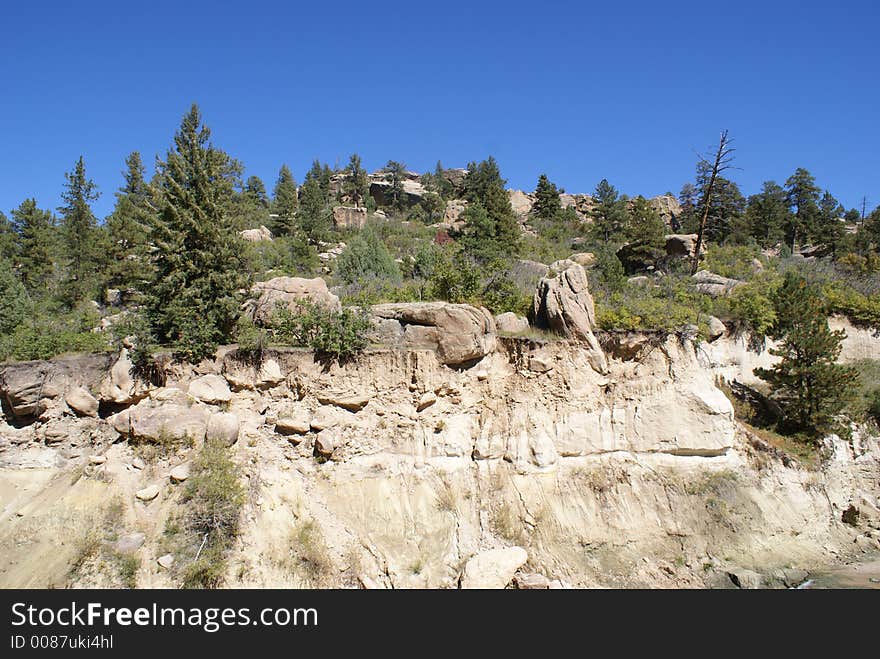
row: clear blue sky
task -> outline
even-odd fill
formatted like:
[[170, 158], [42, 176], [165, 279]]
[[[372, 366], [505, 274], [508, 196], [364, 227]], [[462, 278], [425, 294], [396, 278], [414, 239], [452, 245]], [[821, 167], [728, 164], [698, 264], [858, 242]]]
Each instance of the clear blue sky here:
[[675, 192], [694, 175], [695, 149], [706, 150], [727, 127], [735, 140], [737, 171], [731, 173], [748, 195], [767, 179], [782, 181], [797, 167], [806, 167], [849, 208], [868, 195], [870, 207], [880, 204], [880, 12], [875, 1], [763, 2], [553, 2], [281, 2], [83, 2], [5, 3], [0, 51], [0, 209], [6, 212], [31, 195], [44, 207], [58, 207], [64, 176], [81, 153], [103, 196], [94, 207], [100, 218], [110, 212], [127, 152], [139, 149], [152, 170], [153, 156], [165, 152], [188, 104], [198, 101], [216, 142], [271, 186], [283, 161], [290, 164], [299, 182], [313, 158], [344, 165], [351, 151], [359, 152], [370, 171], [395, 158], [422, 172], [441, 159], [446, 166], [462, 166], [493, 153], [512, 187], [532, 189], [541, 171], [570, 192], [589, 192], [603, 176], [627, 194]]

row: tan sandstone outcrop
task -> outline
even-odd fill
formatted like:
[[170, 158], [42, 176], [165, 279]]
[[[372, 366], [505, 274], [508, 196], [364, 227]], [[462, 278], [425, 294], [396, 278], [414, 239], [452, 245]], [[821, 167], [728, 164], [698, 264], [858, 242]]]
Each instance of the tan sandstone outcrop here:
[[582, 266], [570, 260], [563, 260], [552, 263], [548, 274], [540, 280], [533, 299], [532, 320], [536, 327], [549, 329], [563, 336], [585, 344], [589, 350], [591, 366], [598, 372], [605, 373], [608, 369], [606, 357], [592, 331], [595, 326], [595, 311], [592, 297], [589, 292], [587, 276]]
[[338, 297], [330, 292], [324, 279], [319, 277], [310, 279], [297, 277], [277, 277], [266, 281], [256, 283], [251, 291], [255, 299], [250, 302], [250, 312], [255, 321], [265, 324], [278, 306], [295, 309], [298, 303], [305, 301], [338, 309], [340, 305]]
[[386, 325], [382, 328], [384, 341], [392, 341], [396, 334], [399, 346], [409, 348], [429, 348], [435, 350], [441, 363], [452, 365], [458, 365], [480, 359], [495, 349], [495, 321], [487, 310], [464, 304], [454, 304], [443, 302], [381, 304], [373, 306], [371, 313], [378, 323], [385, 321], [395, 321], [399, 326], [398, 332]]

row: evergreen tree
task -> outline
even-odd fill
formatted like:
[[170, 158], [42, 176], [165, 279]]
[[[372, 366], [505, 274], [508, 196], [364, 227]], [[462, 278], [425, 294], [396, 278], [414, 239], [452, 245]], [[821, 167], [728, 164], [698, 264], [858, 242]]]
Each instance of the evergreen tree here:
[[211, 354], [219, 343], [230, 339], [240, 310], [241, 291], [249, 286], [245, 247], [228, 212], [230, 200], [234, 194], [235, 164], [226, 153], [214, 147], [210, 140], [210, 131], [203, 123], [198, 107], [194, 104], [185, 116], [164, 161], [157, 164], [160, 171], [159, 210], [154, 230], [156, 277], [151, 289], [150, 312], [160, 339], [170, 342], [181, 357], [197, 361]]
[[18, 238], [18, 261], [22, 280], [28, 291], [34, 297], [46, 297], [49, 292], [54, 273], [54, 265], [59, 259], [59, 246], [55, 234], [54, 219], [49, 211], [38, 209], [34, 199], [27, 199], [16, 209], [12, 211], [13, 226]]
[[623, 251], [626, 255], [626, 261], [635, 264], [655, 265], [665, 253], [665, 239], [666, 227], [656, 210], [645, 197], [637, 196], [629, 205], [623, 235], [624, 239], [627, 243]]
[[551, 182], [545, 174], [540, 174], [535, 192], [535, 202], [532, 209], [532, 213], [538, 218], [547, 222], [554, 220], [561, 210], [561, 206], [558, 187]]
[[108, 286], [124, 289], [133, 288], [142, 288], [151, 276], [151, 267], [149, 259], [149, 230], [154, 220], [155, 210], [151, 202], [150, 189], [144, 179], [144, 168], [139, 152], [132, 152], [125, 160], [124, 184], [116, 194], [116, 204], [112, 213], [107, 219], [105, 225], [109, 240], [109, 249]]
[[12, 224], [3, 212], [0, 212], [0, 259], [5, 259], [13, 263], [16, 258], [18, 249], [15, 230]]
[[813, 237], [816, 242], [830, 247], [833, 253], [837, 252], [838, 247], [844, 237], [845, 227], [841, 219], [846, 212], [843, 206], [826, 190], [820, 200], [818, 206], [817, 221]]
[[361, 164], [361, 157], [356, 153], [351, 155], [349, 163], [345, 170], [346, 177], [344, 183], [343, 192], [351, 201], [356, 207], [360, 207], [364, 204], [369, 193], [369, 181], [367, 173]]
[[482, 236], [483, 240], [487, 241], [485, 246], [474, 251], [473, 237], [469, 239], [473, 254], [493, 252], [510, 258], [518, 254], [521, 242], [520, 229], [513, 211], [508, 194], [505, 188], [506, 181], [501, 177], [496, 161], [491, 157], [479, 163], [472, 162], [468, 166], [468, 174], [465, 180], [464, 197], [472, 205], [478, 203], [486, 214], [491, 230], [486, 231], [478, 225], [484, 221], [479, 212], [465, 213], [465, 232], [475, 236]]
[[[746, 206], [746, 201], [737, 184], [721, 176], [716, 176], [710, 201], [704, 235], [704, 239], [719, 242], [723, 241], [738, 230], [742, 230], [742, 220]], [[693, 212], [689, 214], [684, 228], [690, 232], [697, 232], [699, 221], [705, 210], [702, 203], [706, 196], [706, 190], [711, 179], [712, 163], [702, 160], [697, 165], [696, 183], [686, 191], [694, 196], [689, 200], [689, 208]]]
[[761, 192], [749, 197], [746, 213], [746, 220], [749, 232], [763, 247], [773, 246], [783, 239], [786, 225], [790, 222], [789, 217], [790, 213], [785, 190], [774, 181], [767, 181], [763, 183]]
[[328, 204], [334, 193], [331, 189], [333, 170], [326, 164], [322, 164], [319, 159], [315, 159], [310, 170], [308, 171], [304, 180], [304, 185], [311, 181], [315, 181], [324, 197], [324, 202]]
[[806, 169], [798, 168], [795, 172], [786, 182], [786, 191], [788, 203], [793, 212], [789, 214], [785, 229], [786, 241], [793, 254], [799, 241], [807, 241], [814, 234], [818, 210], [819, 189], [815, 184], [815, 179]]
[[782, 285], [775, 296], [777, 322], [771, 334], [773, 338], [782, 340], [779, 347], [771, 349], [771, 353], [782, 358], [772, 369], [755, 368], [755, 374], [771, 386], [774, 398], [780, 403], [787, 423], [795, 429], [813, 431], [825, 431], [830, 429], [833, 419], [843, 408], [859, 377], [857, 370], [835, 363], [841, 351], [845, 331], [830, 331], [827, 319], [828, 310], [820, 289], [793, 272], [788, 272]]
[[495, 231], [495, 224], [489, 216], [487, 211], [480, 201], [475, 201], [469, 204], [462, 215], [464, 224], [460, 238], [461, 245], [466, 253], [484, 263], [494, 260], [504, 253], [504, 245], [498, 243]]
[[697, 212], [697, 206], [700, 201], [697, 190], [693, 183], [688, 182], [683, 185], [678, 197], [681, 208], [681, 212], [678, 219], [673, 223], [673, 230], [689, 233], [694, 233], [698, 230], [700, 219]]
[[597, 185], [593, 194], [593, 206], [589, 214], [593, 220], [592, 231], [595, 238], [605, 243], [621, 239], [627, 217], [625, 201], [620, 199], [618, 192], [606, 179], [602, 179]]
[[325, 239], [330, 231], [330, 213], [326, 202], [326, 198], [321, 188], [319, 179], [308, 176], [302, 188], [302, 194], [297, 215], [299, 226], [309, 241], [316, 243]]
[[388, 177], [389, 187], [385, 194], [385, 201], [387, 206], [396, 211], [401, 211], [404, 205], [405, 195], [403, 183], [406, 173], [406, 164], [397, 161], [389, 160], [385, 166], [384, 170]]
[[102, 254], [96, 220], [89, 203], [98, 199], [99, 194], [93, 181], [87, 178], [83, 159], [81, 155], [75, 165], [73, 172], [65, 174], [66, 182], [62, 198], [64, 205], [58, 209], [62, 216], [61, 226], [66, 252], [67, 269], [64, 294], [65, 299], [70, 305], [96, 294], [99, 283], [99, 265]]
[[389, 280], [396, 282], [400, 280], [400, 272], [399, 267], [385, 245], [373, 231], [366, 230], [353, 238], [339, 257], [336, 263], [336, 273], [346, 284], [351, 284], [374, 278]]
[[268, 211], [270, 204], [267, 194], [266, 188], [262, 180], [257, 175], [252, 175], [246, 181], [243, 193], [254, 205], [262, 208]]
[[295, 234], [295, 218], [298, 207], [298, 197], [297, 186], [293, 176], [287, 165], [283, 164], [280, 169], [278, 178], [273, 191], [272, 212], [278, 216], [270, 229], [278, 236], [289, 236]]
[[30, 306], [25, 288], [14, 272], [12, 265], [6, 258], [0, 258], [0, 335], [8, 334], [14, 331], [24, 320]]

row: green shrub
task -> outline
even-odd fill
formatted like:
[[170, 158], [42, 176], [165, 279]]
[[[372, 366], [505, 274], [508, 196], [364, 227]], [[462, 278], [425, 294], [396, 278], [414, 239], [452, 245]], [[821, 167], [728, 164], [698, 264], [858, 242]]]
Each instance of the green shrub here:
[[4, 259], [0, 258], [0, 335], [13, 332], [24, 319], [29, 312], [30, 306], [25, 288], [13, 271], [10, 263]]
[[875, 422], [880, 423], [880, 388], [876, 388], [870, 395], [867, 408], [867, 411], [871, 418], [875, 420]]
[[235, 334], [235, 339], [239, 352], [250, 356], [257, 357], [261, 356], [268, 344], [268, 335], [265, 329], [256, 326], [252, 319], [246, 316], [241, 316], [237, 322]]
[[371, 230], [366, 230], [353, 238], [337, 259], [335, 267], [335, 273], [344, 283], [351, 284], [372, 277], [396, 282], [401, 280], [400, 270], [398, 265], [382, 241]]
[[732, 293], [728, 302], [730, 312], [734, 319], [741, 321], [746, 327], [759, 336], [767, 336], [776, 322], [777, 316], [772, 296], [778, 286], [778, 282], [765, 277], [762, 277], [738, 287]]
[[441, 252], [435, 265], [429, 284], [429, 294], [432, 298], [447, 301], [453, 303], [463, 303], [475, 300], [482, 291], [482, 285], [480, 271], [477, 265], [456, 248], [447, 248]]
[[130, 350], [129, 357], [136, 368], [143, 372], [147, 369], [152, 362], [152, 354], [156, 346], [156, 340], [148, 320], [141, 313], [131, 312], [125, 314], [111, 325], [111, 334], [113, 338], [113, 346], [117, 349], [121, 348], [125, 339], [130, 339], [133, 346]]
[[364, 309], [354, 309], [346, 307], [339, 311], [309, 302], [301, 302], [297, 311], [282, 307], [273, 314], [272, 323], [276, 338], [286, 345], [309, 347], [321, 355], [326, 355], [338, 360], [349, 359], [365, 349], [368, 345], [367, 334], [373, 325]]
[[185, 487], [182, 499], [184, 512], [183, 523], [184, 536], [180, 540], [185, 544], [181, 551], [188, 560], [183, 567], [183, 588], [215, 588], [222, 584], [226, 569], [226, 555], [231, 548], [239, 532], [241, 510], [245, 501], [245, 491], [239, 480], [239, 469], [231, 459], [226, 448], [216, 443], [206, 442], [192, 463], [191, 473]]
[[753, 262], [756, 258], [760, 261], [762, 257], [760, 248], [755, 245], [717, 245], [713, 244], [708, 247], [705, 265], [708, 270], [722, 276], [742, 280], [747, 280], [753, 277], [755, 273], [755, 268]]
[[250, 261], [253, 269], [257, 273], [273, 273], [273, 277], [281, 273], [298, 276], [310, 277], [318, 270], [320, 263], [317, 249], [304, 238], [299, 236], [281, 236], [269, 241], [250, 243], [248, 247]]

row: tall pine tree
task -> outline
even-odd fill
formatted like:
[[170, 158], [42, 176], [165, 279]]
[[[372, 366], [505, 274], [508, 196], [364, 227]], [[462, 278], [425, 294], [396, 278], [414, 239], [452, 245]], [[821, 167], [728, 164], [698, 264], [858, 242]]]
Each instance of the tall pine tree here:
[[795, 172], [786, 182], [786, 191], [788, 204], [792, 211], [788, 216], [785, 231], [786, 241], [793, 254], [798, 244], [810, 239], [815, 230], [818, 213], [819, 188], [815, 184], [815, 179], [806, 169], [798, 168]]
[[280, 169], [278, 177], [273, 192], [273, 198], [271, 208], [272, 212], [277, 216], [271, 228], [276, 235], [285, 236], [294, 235], [296, 227], [295, 218], [298, 207], [298, 201], [297, 184], [288, 166], [284, 163]]
[[192, 361], [197, 361], [211, 354], [219, 343], [229, 340], [239, 315], [242, 292], [250, 285], [244, 244], [228, 211], [234, 190], [235, 176], [230, 157], [210, 143], [210, 131], [203, 123], [199, 108], [194, 104], [185, 116], [164, 161], [159, 162], [159, 210], [153, 231], [156, 277], [150, 292], [150, 312], [159, 338], [171, 344], [179, 355]]
[[150, 189], [144, 178], [145, 170], [139, 152], [134, 151], [125, 159], [126, 169], [123, 173], [124, 183], [116, 194], [116, 204], [112, 213], [107, 219], [105, 225], [110, 244], [108, 275], [108, 286], [123, 289], [133, 288], [142, 291], [151, 277], [152, 270], [149, 258], [149, 230], [154, 221], [155, 209], [152, 204]]
[[610, 184], [606, 179], [602, 179], [597, 185], [592, 196], [593, 206], [589, 212], [593, 222], [591, 231], [595, 239], [607, 243], [621, 239], [627, 218], [625, 200], [621, 200], [615, 187]]
[[360, 156], [356, 153], [351, 155], [349, 163], [345, 170], [345, 178], [343, 186], [343, 194], [357, 207], [363, 206], [369, 193], [369, 181], [366, 170], [362, 166]]
[[49, 296], [54, 278], [56, 262], [60, 260], [59, 245], [57, 238], [54, 218], [50, 212], [38, 208], [35, 199], [31, 198], [22, 202], [19, 207], [12, 211], [13, 224], [18, 240], [18, 254], [17, 258], [23, 283], [33, 298], [44, 298]]
[[829, 328], [827, 317], [828, 310], [820, 289], [793, 272], [788, 272], [775, 297], [777, 321], [771, 337], [781, 340], [780, 347], [771, 349], [772, 354], [781, 357], [780, 361], [771, 369], [755, 368], [755, 374], [771, 386], [773, 397], [780, 403], [787, 423], [792, 429], [823, 432], [831, 429], [834, 417], [843, 409], [859, 377], [857, 370], [836, 363], [846, 334], [843, 330], [833, 331]]
[[768, 247], [775, 245], [784, 238], [785, 228], [790, 222], [789, 215], [790, 213], [785, 190], [774, 181], [763, 182], [762, 191], [749, 197], [746, 212], [746, 221], [750, 235], [758, 241], [761, 246]]
[[96, 220], [89, 203], [99, 198], [95, 183], [87, 177], [83, 157], [79, 156], [72, 172], [65, 174], [66, 182], [62, 198], [64, 205], [58, 209], [62, 214], [61, 225], [66, 251], [67, 271], [62, 294], [66, 302], [71, 305], [97, 294], [100, 282], [99, 275], [102, 253]]
[[[509, 258], [518, 255], [521, 242], [520, 229], [513, 212], [508, 194], [505, 188], [506, 181], [502, 178], [496, 161], [490, 156], [487, 160], [477, 163], [473, 162], [468, 165], [468, 174], [465, 179], [464, 197], [471, 204], [479, 203], [485, 213], [490, 230], [486, 231], [479, 226], [483, 223], [482, 212], [465, 213], [465, 234], [470, 233], [486, 243], [475, 250], [483, 255], [491, 253]], [[472, 252], [474, 249], [473, 239], [470, 239]]]
[[540, 174], [535, 191], [535, 202], [532, 209], [532, 213], [538, 218], [546, 222], [554, 220], [561, 210], [561, 206], [558, 187], [551, 182], [545, 174]]

